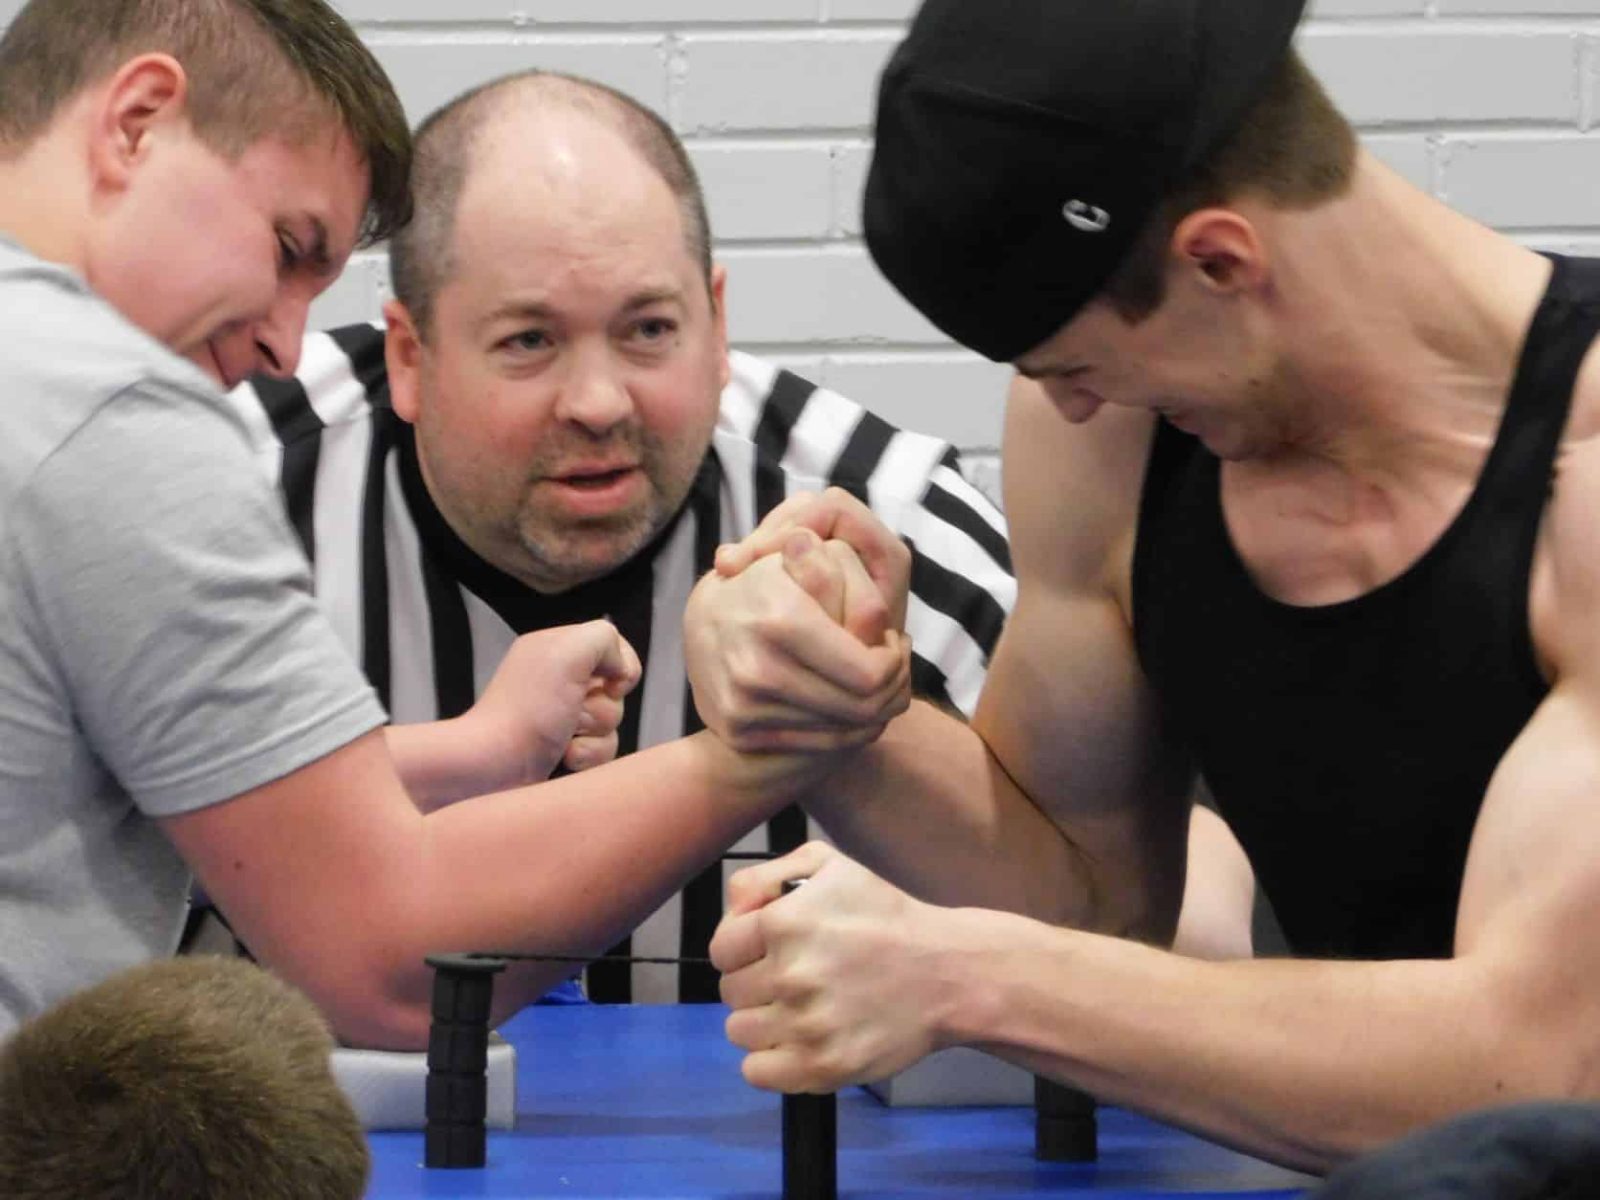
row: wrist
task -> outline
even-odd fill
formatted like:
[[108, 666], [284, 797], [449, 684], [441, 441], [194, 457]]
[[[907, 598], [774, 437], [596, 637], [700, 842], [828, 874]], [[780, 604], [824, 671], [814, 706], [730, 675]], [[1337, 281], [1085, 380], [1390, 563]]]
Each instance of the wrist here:
[[994, 1043], [1004, 1040], [1000, 1035], [1007, 1009], [1008, 963], [1015, 959], [1014, 936], [1006, 927], [1018, 921], [1014, 915], [986, 909], [967, 907], [935, 910], [946, 933], [941, 940], [937, 969], [949, 985], [943, 1002], [934, 1011], [933, 1032], [940, 1046]]
[[760, 803], [774, 811], [799, 800], [837, 773], [848, 768], [860, 758], [860, 748], [826, 752], [746, 752], [733, 749], [708, 729], [685, 740], [694, 747], [702, 759], [710, 784], [721, 791], [734, 793], [745, 800]]
[[477, 709], [470, 709], [459, 716], [437, 723], [441, 734], [451, 748], [463, 795], [481, 795], [523, 786], [546, 779], [556, 760], [543, 761], [544, 746], [529, 745], [526, 739], [498, 727]]

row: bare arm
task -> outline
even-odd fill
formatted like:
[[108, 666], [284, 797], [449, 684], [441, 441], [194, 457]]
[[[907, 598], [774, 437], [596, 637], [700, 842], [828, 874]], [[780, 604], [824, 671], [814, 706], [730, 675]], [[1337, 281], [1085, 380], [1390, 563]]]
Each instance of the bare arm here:
[[395, 767], [410, 797], [426, 812], [461, 799], [545, 780], [558, 763], [579, 771], [614, 759], [624, 699], [641, 677], [638, 656], [608, 621], [599, 620], [541, 630], [518, 637], [472, 709], [452, 720], [387, 726], [384, 736]]
[[1166, 943], [1171, 939], [1183, 882], [1189, 765], [1165, 736], [1133, 653], [1125, 583], [1150, 427], [1147, 419], [1107, 412], [1092, 426], [1076, 428], [1065, 423], [1033, 385], [1018, 380], [1008, 407], [1005, 453], [1008, 515], [1019, 598], [997, 648], [971, 729], [923, 705], [896, 722], [851, 771], [817, 790], [804, 802], [842, 848], [916, 893], [946, 903], [979, 904]]
[[[606, 766], [527, 789], [481, 797], [424, 815], [404, 792], [379, 734], [373, 733], [290, 775], [224, 803], [161, 821], [166, 831], [240, 934], [261, 957], [314, 997], [344, 1039], [359, 1045], [415, 1049], [426, 1042], [429, 974], [422, 957], [437, 951], [501, 949], [574, 954], [599, 954], [741, 834], [789, 801], [809, 764], [776, 756], [742, 759], [706, 733], [641, 752]], [[571, 970], [548, 964], [519, 970], [496, 987], [497, 1020], [512, 1013]]]
[[[736, 911], [714, 944], [736, 1014], [729, 1035], [754, 1050], [745, 1071], [763, 1086], [815, 1088], [949, 1041], [980, 1044], [1094, 1092], [1284, 1162], [1319, 1170], [1426, 1123], [1476, 1107], [1532, 1097], [1600, 1097], [1600, 944], [1591, 936], [1600, 907], [1600, 610], [1600, 465], [1567, 460], [1541, 548], [1549, 583], [1534, 626], [1556, 679], [1552, 691], [1501, 762], [1485, 797], [1467, 863], [1453, 959], [1396, 962], [1198, 961], [1134, 943], [975, 909], [939, 910], [900, 895], [845, 860], [823, 861], [810, 886], [776, 903], [775, 877], [818, 864], [783, 860], [735, 880]], [[840, 984], [852, 956], [875, 965]], [[892, 1003], [899, 1030], [871, 1015]], [[877, 1040], [871, 1064], [850, 1048]]]
[[1475, 1107], [1537, 1097], [1600, 1097], [1600, 956], [1589, 933], [1600, 910], [1600, 825], [1593, 808], [1600, 781], [1600, 705], [1562, 683], [1509, 753], [1493, 782], [1475, 835], [1458, 924], [1456, 957], [1442, 961], [1198, 963], [1123, 942], [1062, 933], [971, 911], [966, 918], [987, 931], [974, 944], [1005, 945], [1009, 966], [980, 949], [970, 964], [974, 979], [993, 968], [994, 989], [976, 1004], [978, 1041], [996, 1043], [1021, 1061], [1271, 1157], [1319, 1170], [1416, 1127]]
[[[1567, 454], [1548, 515], [1535, 576], [1535, 636], [1555, 678], [1551, 692], [1498, 766], [1478, 817], [1463, 884], [1452, 960], [1381, 963], [1271, 962], [1196, 964], [1092, 939], [1060, 939], [1040, 983], [1073, 974], [1073, 1010], [1042, 1021], [1061, 1035], [1047, 1061], [1061, 1071], [1087, 1038], [1097, 1038], [1096, 1063], [1066, 1069], [1089, 1084], [1284, 1160], [1322, 1167], [1431, 1121], [1481, 1105], [1537, 1097], [1600, 1097], [1600, 949], [1591, 935], [1600, 906], [1600, 617], [1600, 455], [1588, 444]], [[1018, 994], [1000, 1005], [1030, 1026], [1044, 1012]], [[1115, 1022], [1086, 1013], [1121, 1013]]]

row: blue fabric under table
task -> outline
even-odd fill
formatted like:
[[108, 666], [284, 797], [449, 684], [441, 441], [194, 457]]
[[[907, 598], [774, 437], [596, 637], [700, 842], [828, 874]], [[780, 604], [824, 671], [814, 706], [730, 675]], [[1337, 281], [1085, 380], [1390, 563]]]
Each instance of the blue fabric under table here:
[[[779, 1097], [746, 1086], [739, 1073], [740, 1052], [721, 1035], [727, 1010], [719, 1006], [590, 1006], [528, 1008], [500, 1030], [519, 1051], [518, 1116], [516, 1130], [489, 1134], [487, 1167], [476, 1170], [424, 1170], [421, 1133], [374, 1133], [372, 1197], [566, 1198], [720, 1200], [776, 1199], [782, 1191]], [[1032, 1108], [889, 1109], [854, 1087], [838, 1097], [839, 1196], [869, 1200], [970, 1200], [975, 1197], [1096, 1195], [1102, 1197], [1297, 1197], [1309, 1180], [1119, 1109], [1100, 1110], [1100, 1162], [1088, 1165], [1048, 1164], [1034, 1161]]]

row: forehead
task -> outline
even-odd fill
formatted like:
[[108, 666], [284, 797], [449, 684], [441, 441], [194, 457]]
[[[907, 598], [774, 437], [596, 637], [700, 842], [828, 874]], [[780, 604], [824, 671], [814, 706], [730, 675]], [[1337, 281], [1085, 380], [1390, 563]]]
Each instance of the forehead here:
[[554, 273], [572, 276], [566, 283], [626, 282], [649, 275], [656, 283], [694, 279], [700, 268], [689, 248], [681, 205], [669, 186], [623, 137], [605, 123], [582, 114], [544, 114], [537, 117], [510, 116], [486, 130], [477, 143], [458, 204], [452, 241], [453, 275], [472, 287], [545, 276], [554, 284]]
[[321, 125], [292, 139], [270, 134], [255, 141], [240, 154], [235, 168], [239, 185], [275, 219], [317, 221], [326, 231], [330, 256], [339, 259], [349, 256], [359, 236], [369, 197], [370, 173], [351, 136], [340, 125]]

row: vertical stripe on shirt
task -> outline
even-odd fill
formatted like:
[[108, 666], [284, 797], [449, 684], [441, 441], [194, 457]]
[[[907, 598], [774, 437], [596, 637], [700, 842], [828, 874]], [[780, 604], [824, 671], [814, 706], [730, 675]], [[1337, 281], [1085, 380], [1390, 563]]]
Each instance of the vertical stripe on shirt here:
[[392, 711], [389, 608], [385, 524], [385, 461], [393, 443], [384, 422], [375, 422], [368, 452], [361, 515], [361, 538], [363, 641], [361, 658], [363, 669], [386, 711]]
[[283, 448], [279, 482], [290, 523], [309, 561], [315, 562], [315, 539], [313, 529], [313, 515], [316, 492], [315, 486], [323, 423], [309, 402], [305, 388], [297, 379], [264, 378], [256, 382], [255, 391]]
[[754, 487], [756, 520], [758, 524], [769, 512], [786, 498], [787, 488], [781, 464], [788, 447], [791, 430], [817, 386], [786, 370], [780, 370], [766, 399], [754, 436], [756, 451]]

